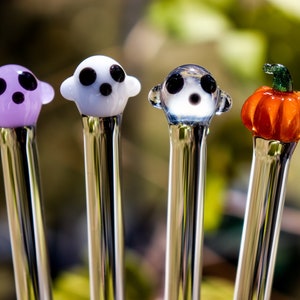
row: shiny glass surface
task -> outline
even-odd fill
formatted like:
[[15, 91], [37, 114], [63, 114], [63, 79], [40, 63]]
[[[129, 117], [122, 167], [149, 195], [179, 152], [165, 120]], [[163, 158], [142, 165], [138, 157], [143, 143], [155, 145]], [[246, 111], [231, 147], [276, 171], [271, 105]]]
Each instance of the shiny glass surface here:
[[162, 83], [153, 87], [148, 94], [148, 100], [156, 108], [163, 109], [169, 125], [170, 139], [170, 151], [167, 224], [165, 286], [164, 300], [186, 299], [199, 300], [201, 283], [202, 269], [203, 215], [206, 162], [206, 137], [209, 130], [208, 126], [214, 115], [219, 115], [229, 110], [232, 105], [231, 97], [220, 89], [209, 71], [199, 65], [187, 64], [178, 67], [171, 71]]
[[203, 217], [204, 194], [206, 163], [206, 136], [208, 131], [207, 127], [199, 125], [180, 125], [169, 125], [170, 139], [170, 156], [169, 179], [168, 210], [166, 262], [165, 289], [165, 300], [186, 299], [200, 300], [200, 290], [202, 270]]
[[154, 107], [163, 109], [169, 124], [178, 124], [182, 123], [187, 124], [199, 124], [208, 126], [211, 120], [215, 114], [221, 114], [229, 110], [232, 105], [232, 100], [230, 96], [218, 87], [217, 83], [208, 70], [200, 66], [192, 64], [186, 64], [178, 67], [171, 71], [164, 81], [164, 82], [153, 87], [148, 94], [148, 100]]
[[123, 113], [128, 100], [128, 98], [135, 96], [140, 92], [141, 85], [138, 79], [132, 76], [127, 75], [121, 66], [113, 59], [109, 57], [101, 55], [94, 55], [83, 60], [78, 66], [72, 76], [64, 80], [60, 88], [61, 93], [63, 97], [69, 100], [75, 101], [78, 108], [81, 114], [96, 117], [111, 117]]
[[121, 116], [102, 118], [87, 116], [82, 117], [83, 124], [85, 159], [86, 190], [89, 254], [90, 286], [90, 298], [94, 300], [110, 300], [115, 299], [122, 300], [124, 297], [124, 259], [123, 222], [119, 168], [119, 128], [121, 120]]
[[12, 64], [10, 65], [5, 65], [0, 67], [0, 127], [11, 128], [26, 126], [32, 126], [36, 124], [42, 105], [51, 102], [54, 97], [54, 89], [48, 83], [38, 80], [32, 72], [26, 68], [22, 66]]
[[20, 127], [15, 129], [5, 128], [0, 128], [0, 137], [1, 153], [8, 217], [10, 235], [12, 250], [14, 271], [17, 299], [22, 300], [43, 299], [48, 300], [52, 299], [47, 250], [44, 229], [44, 223], [41, 205], [39, 170], [38, 171], [37, 150], [35, 140], [35, 127]]
[[255, 295], [255, 299], [270, 299], [278, 243], [285, 197], [286, 185], [290, 160], [296, 146], [295, 142], [289, 143], [285, 143], [275, 140], [268, 140], [258, 137], [254, 137], [253, 156], [250, 179], [244, 225], [235, 286], [234, 300], [246, 299], [252, 299]]

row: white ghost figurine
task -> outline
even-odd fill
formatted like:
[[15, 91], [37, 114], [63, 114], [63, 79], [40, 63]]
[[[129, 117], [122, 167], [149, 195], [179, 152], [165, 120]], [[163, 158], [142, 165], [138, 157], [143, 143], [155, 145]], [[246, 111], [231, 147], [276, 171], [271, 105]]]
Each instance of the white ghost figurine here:
[[83, 115], [98, 117], [109, 117], [119, 115], [123, 112], [129, 98], [137, 95], [141, 89], [141, 84], [135, 77], [127, 75], [119, 63], [109, 57], [101, 55], [95, 55], [86, 59], [79, 64], [72, 76], [68, 78], [61, 84], [60, 91], [64, 98], [75, 101], [80, 113]]
[[220, 114], [230, 109], [232, 104], [231, 97], [219, 88], [215, 80], [210, 73], [204, 68], [200, 66], [191, 64], [187, 64], [178, 67], [171, 72], [169, 74], [163, 83], [155, 86], [150, 90], [148, 98], [153, 106], [164, 110], [168, 120], [172, 124], [184, 123], [188, 124], [199, 123], [203, 125], [209, 125], [210, 121], [215, 114]]

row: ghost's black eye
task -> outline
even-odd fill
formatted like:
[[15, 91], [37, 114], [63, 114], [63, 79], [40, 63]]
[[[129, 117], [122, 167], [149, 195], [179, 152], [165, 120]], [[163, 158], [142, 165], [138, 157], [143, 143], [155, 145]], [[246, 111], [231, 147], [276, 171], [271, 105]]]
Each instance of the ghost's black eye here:
[[79, 74], [79, 80], [82, 85], [87, 86], [88, 86], [94, 83], [96, 79], [97, 75], [94, 69], [88, 67], [81, 70], [81, 72]]
[[12, 99], [14, 103], [19, 104], [23, 103], [24, 99], [24, 94], [20, 92], [16, 92], [12, 95]]
[[103, 96], [107, 96], [111, 94], [112, 90], [112, 88], [110, 84], [108, 83], [103, 83], [100, 87], [100, 92]]
[[166, 87], [167, 91], [171, 94], [175, 94], [179, 92], [183, 87], [184, 85], [184, 80], [180, 74], [178, 73], [172, 75], [167, 79], [166, 83]]
[[37, 87], [37, 81], [35, 77], [29, 72], [24, 71], [18, 75], [18, 80], [20, 84], [25, 90], [32, 91], [36, 89]]
[[216, 82], [212, 76], [208, 74], [206, 75], [204, 75], [201, 79], [201, 85], [204, 91], [208, 93], [212, 93], [216, 91], [217, 86]]
[[125, 73], [123, 69], [118, 65], [115, 64], [110, 67], [110, 74], [113, 79], [117, 82], [123, 82], [125, 78]]
[[5, 92], [7, 85], [6, 86], [6, 81], [4, 79], [0, 78], [0, 95], [1, 95]]

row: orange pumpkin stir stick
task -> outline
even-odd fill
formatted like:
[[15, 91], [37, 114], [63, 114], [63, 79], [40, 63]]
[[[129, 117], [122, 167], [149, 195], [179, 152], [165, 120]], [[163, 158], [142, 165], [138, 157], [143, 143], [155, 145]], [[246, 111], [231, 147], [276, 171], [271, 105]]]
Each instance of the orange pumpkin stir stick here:
[[273, 74], [273, 88], [264, 86], [258, 89], [246, 100], [241, 113], [243, 124], [253, 133], [253, 156], [247, 201], [244, 224], [236, 280], [234, 296], [235, 300], [242, 300], [252, 299], [255, 293], [257, 299], [270, 299], [282, 216], [284, 206], [286, 185], [290, 160], [300, 136], [300, 93], [293, 91], [292, 80], [289, 72], [285, 66], [278, 64], [264, 64], [264, 71], [269, 74]]
[[283, 142], [291, 142], [298, 141], [300, 137], [300, 92], [293, 91], [292, 80], [289, 72], [283, 65], [275, 64], [265, 64], [264, 71], [269, 74], [274, 74], [273, 88], [264, 86], [257, 89], [246, 101], [243, 106], [241, 116], [244, 124], [254, 135], [269, 139], [279, 140]]

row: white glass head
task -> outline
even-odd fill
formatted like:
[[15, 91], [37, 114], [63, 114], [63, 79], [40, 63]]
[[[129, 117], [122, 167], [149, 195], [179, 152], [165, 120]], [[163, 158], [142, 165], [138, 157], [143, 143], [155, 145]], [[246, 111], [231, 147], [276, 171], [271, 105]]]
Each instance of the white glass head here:
[[216, 114], [220, 114], [230, 109], [231, 107], [231, 97], [221, 90], [219, 88], [215, 80], [207, 70], [199, 66], [190, 64], [178, 67], [171, 72], [162, 84], [155, 86], [149, 93], [149, 100], [153, 106], [163, 109], [170, 124], [174, 124], [183, 123], [188, 124], [199, 123], [204, 125], [208, 125], [212, 117]]
[[122, 114], [127, 103], [128, 98], [135, 96], [140, 92], [141, 86], [139, 81], [134, 77], [128, 76], [118, 62], [109, 57], [100, 55], [96, 55], [88, 58], [79, 64], [74, 73], [74, 75], [66, 79], [62, 84], [60, 90], [63, 97], [69, 100], [75, 101], [80, 113], [83, 115], [99, 117], [108, 117]]

